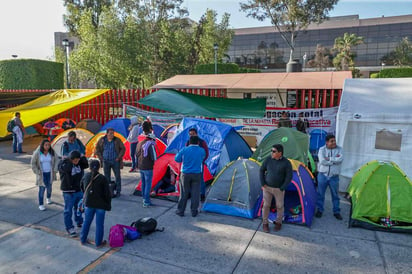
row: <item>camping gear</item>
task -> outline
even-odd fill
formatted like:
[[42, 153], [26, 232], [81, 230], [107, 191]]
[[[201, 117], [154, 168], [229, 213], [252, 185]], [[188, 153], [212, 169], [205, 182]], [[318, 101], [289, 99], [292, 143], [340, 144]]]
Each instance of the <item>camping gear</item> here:
[[351, 197], [352, 205], [349, 226], [358, 226], [370, 229], [397, 232], [405, 232], [412, 233], [412, 205], [411, 201], [412, 193], [412, 182], [394, 162], [383, 162], [375, 160], [364, 164], [353, 177], [350, 185], [348, 191]]
[[[98, 133], [91, 138], [86, 145], [86, 157], [90, 158], [91, 157], [93, 158], [97, 156], [94, 154], [96, 146], [99, 140], [107, 134], [105, 132], [101, 132], [99, 133]], [[124, 143], [126, 142], [126, 138], [120, 134], [116, 132], [114, 132], [114, 136], [118, 138]], [[124, 158], [124, 159], [128, 157], [130, 160], [130, 155], [127, 155], [127, 149], [126, 147], [126, 152]]]
[[[317, 195], [314, 183], [314, 178], [312, 174], [309, 170], [303, 163], [293, 159], [289, 159], [292, 165], [293, 173], [292, 181], [285, 190], [284, 205], [285, 210], [284, 213], [284, 222], [287, 223], [301, 224], [310, 227], [312, 222], [315, 211]], [[273, 209], [269, 214], [268, 221], [274, 222], [277, 216], [274, 198], [272, 200]]]
[[131, 123], [130, 119], [128, 118], [116, 118], [107, 122], [103, 125], [99, 131], [99, 132], [103, 132], [106, 133], [106, 131], [108, 128], [112, 128], [115, 129], [113, 130], [126, 138], [127, 138], [129, 134], [129, 127]]
[[160, 89], [139, 100], [137, 103], [174, 113], [187, 115], [188, 116], [199, 116], [213, 118], [263, 118], [266, 111], [266, 99], [262, 98], [248, 99], [238, 99], [218, 98], [198, 95], [182, 92], [172, 89]]
[[219, 173], [225, 165], [239, 157], [247, 159], [251, 156], [252, 152], [250, 148], [246, 142], [236, 130], [230, 125], [211, 120], [192, 118], [184, 118], [181, 122], [174, 138], [168, 146], [165, 152], [175, 154], [186, 146], [186, 143], [189, 139], [189, 130], [192, 128], [197, 128], [198, 136], [206, 142], [209, 150], [209, 155], [205, 162], [212, 175]]
[[156, 231], [164, 232], [164, 227], [160, 229], [157, 228], [157, 220], [151, 217], [143, 217], [145, 218], [141, 218], [135, 222], [134, 221], [131, 225], [131, 227], [134, 227], [137, 231], [141, 233], [141, 234], [148, 235]]
[[96, 120], [90, 119], [84, 119], [77, 123], [76, 128], [82, 128], [87, 130], [95, 134], [99, 132], [101, 128], [102, 127], [100, 123], [99, 124]]
[[68, 140], [68, 133], [72, 131], [76, 132], [76, 138], [82, 142], [85, 146], [94, 135], [93, 133], [87, 130], [80, 128], [72, 128], [74, 129], [69, 129], [61, 133], [57, 136], [55, 137], [51, 143], [51, 147], [52, 147], [58, 157], [62, 157], [61, 153], [64, 142]]
[[173, 123], [164, 129], [164, 130], [161, 134], [160, 139], [167, 145], [169, 144], [174, 137], [178, 126], [180, 124], [176, 123]]
[[344, 148], [344, 160], [341, 164], [339, 190], [345, 192], [353, 176], [363, 164], [376, 159], [395, 162], [405, 172], [407, 176], [412, 177], [412, 113], [411, 108], [412, 94], [411, 90], [412, 78], [390, 79], [346, 79], [345, 82], [337, 115], [337, 123], [336, 140], [338, 145]]
[[227, 215], [243, 217], [252, 219], [256, 217], [259, 209], [260, 202], [263, 196], [262, 197], [261, 185], [259, 177], [260, 165], [256, 160], [250, 159], [238, 159], [227, 164], [220, 172], [213, 181], [202, 210], [209, 212], [213, 212]]
[[308, 165], [308, 158], [309, 144], [308, 135], [291, 128], [282, 127], [271, 131], [265, 136], [256, 150], [253, 154], [251, 158], [252, 158], [260, 162], [262, 162], [271, 155], [271, 149], [274, 144], [279, 144], [283, 145], [284, 149], [283, 156], [289, 159], [293, 159], [302, 162], [306, 165]]
[[309, 150], [312, 156], [316, 161], [318, 158], [317, 153], [318, 155], [319, 148], [325, 145], [326, 137], [327, 133], [325, 130], [319, 129], [313, 129], [310, 133]]
[[38, 123], [81, 104], [94, 98], [108, 91], [107, 89], [90, 89], [86, 90], [82, 89], [65, 89], [56, 91], [40, 97], [24, 104], [4, 110], [0, 111], [0, 137], [3, 137], [7, 135], [7, 129], [6, 125], [9, 119], [11, 119], [15, 112], [21, 112], [21, 119], [25, 127]]
[[[155, 194], [158, 197], [165, 198], [173, 201], [177, 201], [180, 195], [180, 188], [179, 181], [181, 169], [181, 163], [177, 163], [174, 159], [175, 158], [175, 154], [166, 153], [162, 155], [155, 161], [153, 169], [152, 185], [151, 190], [152, 192], [155, 187], [163, 178], [167, 174], [168, 168], [172, 170], [175, 174], [175, 191], [171, 192], [164, 192]], [[206, 183], [212, 181], [213, 177], [208, 169], [206, 165], [204, 165], [203, 170], [203, 179]], [[134, 191], [134, 195], [141, 195], [141, 182], [140, 180]]]

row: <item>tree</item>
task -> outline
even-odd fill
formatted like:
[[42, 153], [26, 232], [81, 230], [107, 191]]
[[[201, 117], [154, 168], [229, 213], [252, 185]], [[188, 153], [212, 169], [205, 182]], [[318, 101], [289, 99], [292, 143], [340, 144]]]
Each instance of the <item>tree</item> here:
[[355, 34], [344, 33], [344, 37], [336, 37], [333, 49], [338, 52], [336, 56], [333, 60], [334, 67], [338, 70], [347, 70], [354, 67], [354, 59], [356, 56], [354, 52], [351, 51], [353, 47], [363, 43], [364, 40], [363, 37], [358, 36]]
[[395, 49], [395, 50], [391, 52], [383, 57], [381, 59], [382, 62], [388, 65], [407, 66], [408, 66], [412, 65], [412, 45], [408, 39], [408, 37], [404, 37], [399, 43]]
[[293, 54], [295, 47], [296, 39], [299, 33], [307, 28], [310, 23], [320, 23], [327, 19], [328, 12], [329, 12], [339, 0], [248, 0], [248, 3], [240, 3], [241, 10], [247, 13], [247, 16], [262, 21], [268, 18], [275, 27], [290, 48], [289, 62], [293, 61]]
[[66, 8], [67, 14], [64, 15], [64, 21], [69, 30], [72, 35], [78, 36], [78, 31], [80, 19], [82, 17], [83, 13], [89, 10], [91, 12], [90, 21], [92, 25], [96, 28], [99, 24], [100, 16], [102, 12], [105, 7], [110, 7], [112, 0], [64, 0], [64, 5]]
[[310, 67], [316, 68], [318, 71], [322, 71], [329, 67], [332, 64], [331, 59], [330, 50], [323, 46], [319, 44], [318, 43], [314, 57], [310, 59], [307, 63], [307, 66]]

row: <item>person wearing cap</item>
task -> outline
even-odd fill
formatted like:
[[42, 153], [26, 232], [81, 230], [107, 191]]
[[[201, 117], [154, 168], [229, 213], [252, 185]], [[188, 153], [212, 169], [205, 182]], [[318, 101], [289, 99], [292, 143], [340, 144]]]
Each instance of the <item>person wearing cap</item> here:
[[148, 207], [153, 204], [151, 204], [150, 196], [152, 184], [153, 171], [154, 163], [157, 158], [155, 147], [156, 143], [155, 144], [156, 136], [150, 131], [152, 130], [150, 122], [145, 121], [142, 125], [143, 131], [146, 136], [144, 140], [137, 145], [136, 156], [137, 154], [139, 168], [141, 177], [141, 186], [143, 201], [143, 207]]
[[141, 132], [141, 128], [139, 125], [139, 121], [137, 116], [133, 116], [129, 119], [131, 120], [131, 124], [129, 127], [129, 134], [127, 138], [128, 143], [129, 141], [130, 147], [130, 155], [132, 162], [132, 166], [129, 172], [136, 172], [137, 170], [137, 161], [136, 150], [138, 142], [138, 137]]
[[122, 141], [114, 135], [114, 129], [109, 127], [106, 131], [106, 135], [98, 141], [97, 146], [96, 144], [95, 154], [103, 165], [104, 174], [110, 183], [111, 180], [111, 170], [113, 170], [115, 176], [116, 190], [116, 197], [119, 197], [121, 192], [121, 175], [120, 170], [123, 165], [123, 157], [126, 150], [124, 145]]
[[69, 157], [64, 159], [59, 163], [58, 168], [60, 176], [61, 184], [61, 189], [63, 193], [64, 203], [64, 219], [65, 227], [68, 233], [71, 237], [75, 237], [77, 233], [74, 229], [72, 218], [73, 215], [78, 228], [82, 227], [83, 221], [83, 217], [76, 214], [79, 201], [82, 199], [83, 195], [80, 184], [82, 178], [84, 173], [84, 169], [88, 168], [88, 163], [86, 158], [81, 156], [80, 152], [74, 149], [69, 155]]
[[85, 218], [80, 235], [81, 244], [88, 244], [91, 242], [87, 239], [91, 223], [96, 215], [95, 245], [99, 248], [104, 246], [108, 241], [103, 240], [104, 234], [104, 228], [105, 212], [111, 210], [111, 195], [109, 187], [109, 182], [105, 176], [99, 173], [100, 163], [98, 160], [91, 160], [89, 163], [90, 172], [86, 172], [81, 181], [81, 187], [84, 193], [83, 200], [85, 207]]

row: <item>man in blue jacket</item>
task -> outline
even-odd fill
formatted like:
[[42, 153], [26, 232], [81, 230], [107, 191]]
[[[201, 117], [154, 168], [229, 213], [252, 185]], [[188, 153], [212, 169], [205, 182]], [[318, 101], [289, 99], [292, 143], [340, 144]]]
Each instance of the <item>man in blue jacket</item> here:
[[189, 145], [181, 150], [175, 157], [176, 162], [182, 163], [181, 175], [180, 180], [180, 195], [176, 212], [176, 214], [183, 217], [184, 215], [189, 194], [191, 195], [191, 209], [192, 217], [196, 217], [198, 213], [199, 202], [200, 196], [200, 186], [202, 178], [202, 168], [203, 162], [206, 156], [206, 152], [203, 148], [199, 146], [199, 136], [191, 136], [189, 141]]

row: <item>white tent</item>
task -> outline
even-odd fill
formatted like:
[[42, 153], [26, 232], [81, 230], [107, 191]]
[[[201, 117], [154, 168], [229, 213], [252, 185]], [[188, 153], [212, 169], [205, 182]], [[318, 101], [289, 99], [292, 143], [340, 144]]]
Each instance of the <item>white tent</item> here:
[[372, 160], [387, 161], [394, 161], [410, 178], [412, 174], [412, 78], [398, 78], [394, 79], [346, 79], [337, 116], [337, 141], [339, 146], [343, 147], [344, 153], [344, 160], [342, 164], [340, 175], [340, 191], [346, 191], [353, 175], [362, 165]]

